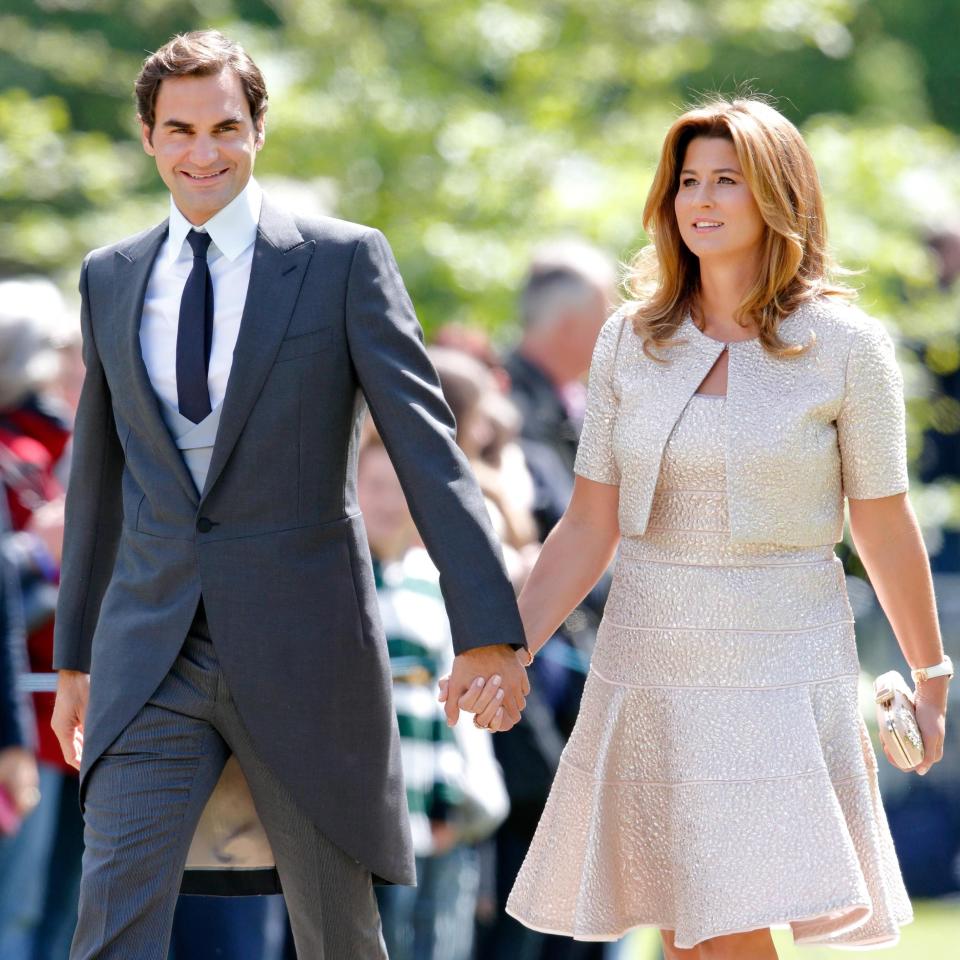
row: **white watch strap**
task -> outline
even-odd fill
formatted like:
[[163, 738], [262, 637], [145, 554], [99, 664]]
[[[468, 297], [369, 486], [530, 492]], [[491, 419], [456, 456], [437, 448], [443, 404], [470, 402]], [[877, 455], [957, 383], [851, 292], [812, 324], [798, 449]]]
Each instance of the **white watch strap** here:
[[945, 676], [952, 678], [954, 674], [954, 670], [951, 658], [948, 656], [944, 656], [943, 660], [934, 666], [912, 670], [911, 674], [915, 683], [934, 678]]

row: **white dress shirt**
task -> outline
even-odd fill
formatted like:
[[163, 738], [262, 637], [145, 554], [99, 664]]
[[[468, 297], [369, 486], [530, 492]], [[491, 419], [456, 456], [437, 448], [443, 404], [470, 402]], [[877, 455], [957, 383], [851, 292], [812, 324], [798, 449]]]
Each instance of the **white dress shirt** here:
[[181, 213], [171, 197], [168, 235], [157, 256], [146, 291], [140, 328], [140, 344], [149, 379], [158, 396], [173, 409], [178, 409], [176, 373], [176, 348], [181, 298], [186, 281], [192, 268], [193, 254], [186, 238], [191, 229], [210, 233], [211, 241], [207, 255], [214, 296], [214, 318], [208, 381], [211, 409], [216, 409], [224, 398], [248, 288], [263, 191], [252, 177], [242, 192], [201, 227], [194, 227]]

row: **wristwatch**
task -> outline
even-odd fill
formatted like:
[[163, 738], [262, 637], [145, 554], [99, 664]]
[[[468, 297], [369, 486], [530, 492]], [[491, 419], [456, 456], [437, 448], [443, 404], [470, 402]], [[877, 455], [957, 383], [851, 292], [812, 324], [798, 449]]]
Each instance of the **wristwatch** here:
[[951, 658], [945, 655], [942, 661], [934, 666], [912, 670], [911, 675], [915, 683], [921, 682], [930, 679], [945, 676], [951, 679], [954, 675], [954, 670]]

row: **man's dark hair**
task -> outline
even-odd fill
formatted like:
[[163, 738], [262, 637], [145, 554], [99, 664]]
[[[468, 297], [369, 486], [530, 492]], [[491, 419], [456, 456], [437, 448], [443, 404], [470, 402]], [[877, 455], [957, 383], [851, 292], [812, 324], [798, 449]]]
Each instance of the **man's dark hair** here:
[[266, 112], [268, 98], [264, 79], [258, 67], [242, 47], [216, 30], [201, 30], [177, 35], [145, 60], [135, 83], [135, 94], [139, 119], [147, 126], [151, 134], [155, 123], [155, 105], [161, 82], [169, 78], [192, 76], [213, 76], [228, 68], [237, 75], [243, 87], [255, 126]]

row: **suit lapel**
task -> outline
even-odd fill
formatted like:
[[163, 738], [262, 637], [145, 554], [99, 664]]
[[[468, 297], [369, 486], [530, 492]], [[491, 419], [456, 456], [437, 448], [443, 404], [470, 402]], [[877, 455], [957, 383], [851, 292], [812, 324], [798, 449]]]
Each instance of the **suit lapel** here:
[[201, 500], [201, 505], [224, 468], [266, 380], [292, 315], [306, 270], [314, 249], [314, 242], [304, 240], [292, 217], [273, 205], [265, 197], [263, 201], [248, 290], [221, 415], [221, 419]]
[[129, 375], [129, 385], [139, 417], [134, 419], [149, 437], [156, 451], [175, 474], [191, 500], [197, 500], [196, 489], [181, 455], [177, 449], [162, 417], [159, 406], [160, 402], [150, 381], [143, 359], [140, 338], [140, 329], [145, 295], [154, 262], [167, 235], [168, 223], [165, 221], [152, 230], [136, 239], [125, 249], [117, 251], [114, 261], [116, 301], [115, 317], [122, 330], [119, 342], [123, 343], [125, 367]]

